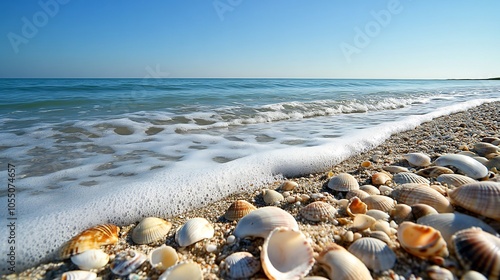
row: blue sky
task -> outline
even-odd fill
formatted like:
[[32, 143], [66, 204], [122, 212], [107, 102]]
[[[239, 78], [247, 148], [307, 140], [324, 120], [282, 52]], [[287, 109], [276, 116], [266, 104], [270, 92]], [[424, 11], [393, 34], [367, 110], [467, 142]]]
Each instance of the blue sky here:
[[3, 0], [0, 4], [0, 77], [255, 77], [330, 78], [483, 78], [500, 76], [500, 1], [420, 0], [273, 0], [152, 0], [148, 1], [50, 0], [31, 1]]

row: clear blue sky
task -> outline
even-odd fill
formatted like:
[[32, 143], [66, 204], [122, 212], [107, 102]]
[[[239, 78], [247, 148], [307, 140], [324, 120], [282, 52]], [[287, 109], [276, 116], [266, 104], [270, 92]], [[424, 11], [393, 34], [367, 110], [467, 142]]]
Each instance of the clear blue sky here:
[[115, 0], [104, 1], [100, 0], [1, 0], [0, 5], [0, 77], [144, 77], [148, 76], [183, 77], [263, 77], [368, 78], [483, 78], [500, 76], [500, 0], [469, 1], [451, 0], [294, 0], [151, 0], [147, 1]]

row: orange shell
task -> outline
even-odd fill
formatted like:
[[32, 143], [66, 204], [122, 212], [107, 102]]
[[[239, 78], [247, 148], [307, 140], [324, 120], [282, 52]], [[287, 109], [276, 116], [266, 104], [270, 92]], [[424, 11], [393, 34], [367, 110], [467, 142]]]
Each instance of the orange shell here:
[[66, 259], [74, 255], [85, 251], [91, 249], [97, 249], [103, 245], [115, 244], [118, 240], [118, 236], [120, 229], [118, 226], [111, 224], [103, 224], [87, 229], [80, 233], [64, 244], [60, 251], [60, 259]]

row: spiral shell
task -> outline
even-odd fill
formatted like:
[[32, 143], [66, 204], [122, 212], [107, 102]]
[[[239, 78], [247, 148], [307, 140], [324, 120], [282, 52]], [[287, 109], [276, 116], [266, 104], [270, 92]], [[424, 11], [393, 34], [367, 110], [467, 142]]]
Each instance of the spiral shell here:
[[409, 172], [404, 172], [396, 174], [395, 173], [393, 180], [395, 183], [399, 185], [411, 183], [420, 184], [427, 184], [431, 183], [425, 178], [416, 174]]
[[100, 249], [91, 249], [71, 257], [71, 261], [81, 269], [84, 270], [98, 269], [104, 267], [109, 261], [109, 255]]
[[452, 185], [456, 187], [459, 187], [465, 184], [467, 184], [477, 182], [476, 180], [466, 176], [458, 174], [442, 174], [435, 179], [442, 184], [448, 185]]
[[300, 209], [300, 214], [307, 220], [315, 222], [324, 221], [330, 221], [334, 220], [335, 216], [336, 216], [337, 212], [336, 208], [329, 204], [325, 202], [319, 201], [315, 201]]
[[159, 247], [152, 250], [148, 256], [148, 260], [153, 267], [161, 271], [164, 271], [178, 262], [178, 255], [174, 248], [169, 246], [163, 245]]
[[115, 274], [121, 276], [126, 276], [138, 269], [147, 259], [147, 256], [140, 252], [132, 250], [126, 250], [128, 251], [123, 251], [117, 254], [110, 266], [111, 271]]
[[455, 211], [448, 200], [448, 199], [435, 190], [426, 185], [412, 184], [407, 184], [395, 187], [391, 195], [399, 202], [409, 205], [420, 204], [426, 204], [433, 207], [440, 213], [449, 213]]
[[340, 191], [345, 191], [345, 192], [356, 189], [359, 189], [359, 184], [355, 178], [351, 175], [347, 173], [341, 173], [336, 176], [332, 177], [328, 183], [328, 187], [333, 190]]
[[407, 160], [408, 161], [410, 165], [415, 166], [423, 167], [428, 166], [431, 164], [431, 160], [429, 156], [428, 155], [421, 153], [417, 152], [415, 153], [410, 153], [403, 155], [403, 158]]
[[234, 202], [233, 202], [227, 210], [224, 216], [227, 220], [232, 221], [241, 219], [243, 217], [252, 211], [256, 210], [257, 209], [255, 206], [248, 202], [244, 200], [238, 200]]
[[420, 170], [416, 173], [417, 175], [429, 178], [435, 178], [443, 174], [453, 174], [454, 172], [450, 169], [446, 167], [440, 166], [432, 166]]
[[181, 247], [185, 247], [193, 244], [204, 239], [212, 238], [215, 232], [213, 227], [209, 221], [204, 218], [198, 218], [193, 218], [189, 220], [182, 226], [178, 228], [175, 234], [175, 240]]
[[363, 201], [367, 206], [368, 209], [377, 209], [383, 211], [388, 212], [392, 209], [393, 209], [396, 203], [392, 198], [386, 196], [380, 195], [373, 195], [364, 199]]
[[470, 157], [458, 154], [448, 154], [439, 157], [435, 162], [436, 165], [443, 166], [454, 166], [466, 175], [474, 179], [478, 179], [487, 177], [488, 171], [486, 167], [482, 164], [476, 160]]
[[363, 262], [355, 256], [342, 247], [336, 244], [331, 244], [324, 249], [318, 256], [317, 260], [325, 269], [330, 279], [347, 280], [372, 280], [370, 272]]
[[66, 259], [73, 255], [83, 252], [90, 249], [99, 249], [100, 246], [104, 245], [115, 244], [118, 240], [118, 236], [120, 229], [118, 226], [111, 224], [103, 224], [85, 230], [71, 239], [61, 247], [60, 254], [60, 259]]
[[402, 248], [411, 254], [424, 259], [437, 256], [444, 257], [448, 257], [448, 251], [446, 242], [442, 237], [439, 231], [431, 227], [417, 224], [410, 222], [404, 222], [398, 227], [397, 236]]
[[453, 204], [458, 205], [468, 210], [481, 215], [498, 220], [500, 220], [500, 212], [498, 209], [498, 205], [500, 205], [500, 183], [484, 181], [464, 185], [448, 192], [448, 194]]
[[173, 225], [169, 222], [160, 218], [152, 217], [147, 217], [140, 221], [138, 225], [133, 229], [132, 234], [132, 240], [137, 244], [150, 244], [161, 240], [165, 238]]
[[374, 270], [372, 271], [378, 272], [390, 269], [395, 265], [396, 259], [396, 255], [389, 247], [386, 243], [378, 239], [369, 237], [364, 237], [366, 238], [361, 238], [355, 241], [349, 246], [348, 251], [361, 260], [368, 268]]
[[235, 252], [230, 255], [225, 259], [224, 264], [225, 271], [228, 276], [234, 279], [240, 279], [249, 278], [255, 274], [261, 269], [261, 265], [260, 261], [256, 258], [249, 252]]
[[241, 219], [238, 223], [233, 233], [236, 237], [240, 238], [249, 237], [247, 236], [266, 238], [271, 231], [278, 227], [286, 227], [298, 230], [299, 228], [295, 218], [287, 212], [278, 207], [270, 206], [258, 208]]
[[87, 271], [81, 270], [75, 270], [73, 271], [69, 271], [62, 274], [61, 279], [62, 280], [92, 280], [97, 279], [97, 274], [94, 272]]

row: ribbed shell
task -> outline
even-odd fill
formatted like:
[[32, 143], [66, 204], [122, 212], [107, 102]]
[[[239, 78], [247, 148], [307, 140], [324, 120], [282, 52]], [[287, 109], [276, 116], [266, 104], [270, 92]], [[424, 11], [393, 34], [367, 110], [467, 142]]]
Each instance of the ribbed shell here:
[[392, 173], [409, 172], [408, 168], [402, 166], [398, 166], [393, 165], [389, 166], [385, 166], [381, 168], [384, 170]]
[[426, 184], [428, 185], [430, 183], [429, 180], [419, 175], [413, 173], [407, 172], [403, 172], [401, 173], [395, 174], [393, 180], [395, 183], [399, 185], [412, 183], [419, 184]]
[[117, 254], [110, 266], [111, 271], [115, 274], [121, 276], [126, 276], [138, 269], [144, 262], [148, 258], [142, 253], [137, 251], [131, 250], [126, 250], [128, 251], [123, 251]]
[[272, 206], [268, 206], [266, 207], [261, 207], [242, 218], [238, 223], [233, 233], [236, 237], [240, 238], [249, 237], [247, 236], [266, 238], [272, 230], [278, 227], [286, 227], [299, 230], [297, 222], [293, 216], [280, 208]]
[[256, 210], [257, 209], [255, 206], [248, 202], [244, 200], [238, 200], [234, 202], [233, 202], [227, 210], [224, 216], [227, 220], [232, 221], [241, 219], [243, 217], [252, 211]]
[[440, 166], [432, 166], [420, 170], [416, 173], [417, 175], [429, 178], [435, 178], [443, 174], [451, 174], [455, 173], [450, 169], [446, 167]]
[[284, 196], [280, 193], [274, 190], [266, 189], [262, 191], [262, 194], [264, 202], [268, 205], [275, 205], [284, 200]]
[[500, 279], [500, 238], [485, 232], [478, 228], [469, 228], [456, 233], [452, 238], [452, 242], [454, 246], [456, 254], [460, 262], [467, 270], [472, 269], [487, 275], [489, 279]]
[[80, 269], [85, 270], [98, 269], [104, 267], [109, 261], [109, 255], [100, 249], [91, 249], [79, 254], [72, 256], [71, 259], [72, 263], [78, 266]]
[[482, 164], [476, 160], [470, 157], [458, 154], [448, 154], [439, 157], [435, 162], [436, 165], [443, 166], [454, 166], [466, 175], [474, 179], [484, 178], [488, 175], [488, 171], [486, 167]]
[[345, 192], [356, 189], [359, 189], [359, 184], [355, 178], [351, 175], [347, 173], [341, 173], [336, 176], [332, 177], [328, 183], [328, 187], [333, 190], [340, 191], [345, 191]]
[[476, 180], [466, 176], [458, 174], [443, 174], [439, 176], [438, 176], [436, 180], [441, 183], [444, 184], [448, 185], [452, 185], [456, 187], [459, 187], [465, 184], [467, 184], [477, 182]]
[[387, 183], [392, 180], [392, 176], [384, 172], [375, 172], [371, 177], [371, 183], [375, 185], [383, 185]]
[[431, 160], [429, 156], [425, 154], [417, 152], [415, 153], [410, 153], [403, 155], [404, 159], [405, 159], [411, 164], [409, 165], [423, 167], [428, 166], [431, 164]]
[[87, 271], [81, 270], [75, 270], [73, 271], [69, 271], [62, 274], [61, 279], [62, 280], [93, 280], [97, 278], [97, 274], [94, 272]]
[[399, 202], [406, 204], [411, 206], [415, 204], [426, 204], [431, 206], [435, 209], [440, 213], [449, 213], [454, 211], [453, 207], [448, 199], [435, 190], [426, 185], [412, 184], [405, 184], [395, 188], [392, 193], [392, 197]]
[[361, 260], [368, 268], [378, 272], [390, 269], [395, 265], [396, 259], [396, 255], [389, 247], [386, 243], [378, 239], [369, 237], [364, 237], [366, 238], [361, 238], [355, 241], [349, 246], [348, 251]]
[[346, 199], [350, 199], [354, 197], [359, 197], [357, 198], [363, 199], [371, 195], [369, 194], [364, 191], [360, 189], [356, 189], [358, 190], [353, 190], [349, 191], [346, 195]]
[[228, 276], [234, 279], [240, 279], [249, 278], [255, 274], [260, 270], [261, 266], [260, 261], [256, 258], [249, 252], [235, 252], [228, 256], [225, 260], [225, 270]]
[[397, 236], [401, 247], [411, 254], [424, 259], [438, 256], [443, 257], [448, 257], [448, 251], [446, 243], [439, 231], [431, 227], [410, 222], [404, 222], [398, 226]]
[[132, 240], [137, 244], [150, 244], [161, 240], [165, 238], [172, 227], [171, 223], [163, 219], [154, 217], [147, 217], [142, 220], [134, 229], [132, 233]]
[[83, 252], [90, 249], [97, 249], [103, 245], [115, 244], [118, 240], [118, 236], [120, 229], [118, 226], [111, 224], [103, 224], [85, 230], [79, 234], [74, 237], [62, 246], [60, 251], [60, 255], [61, 259], [66, 259], [73, 255]]
[[300, 213], [302, 217], [303, 217], [307, 220], [315, 222], [324, 221], [333, 221], [337, 213], [337, 209], [333, 206], [325, 202], [320, 201], [316, 201], [311, 203], [300, 209]]
[[372, 195], [380, 195], [380, 190], [376, 187], [372, 185], [362, 185], [364, 186], [360, 186], [360, 190], [364, 191], [369, 194]]
[[363, 262], [355, 256], [342, 247], [336, 244], [331, 244], [320, 253], [317, 259], [320, 264], [325, 268], [330, 279], [343, 280], [371, 280], [372, 279], [370, 272]]
[[483, 156], [488, 155], [486, 154], [496, 153], [500, 152], [500, 147], [493, 145], [489, 143], [479, 142], [474, 145], [474, 150], [478, 155]]
[[193, 218], [188, 220], [184, 225], [178, 228], [175, 234], [175, 241], [182, 247], [188, 246], [193, 244], [204, 239], [212, 238], [214, 235], [214, 229], [210, 222], [204, 218]]
[[392, 209], [393, 209], [396, 203], [393, 199], [387, 196], [379, 195], [373, 195], [364, 199], [363, 201], [367, 206], [368, 210], [373, 209], [377, 209], [383, 211], [388, 212]]
[[450, 198], [453, 204], [455, 204], [475, 213], [498, 220], [500, 220], [500, 212], [499, 208], [500, 202], [500, 183], [484, 181], [464, 185], [448, 192]]

